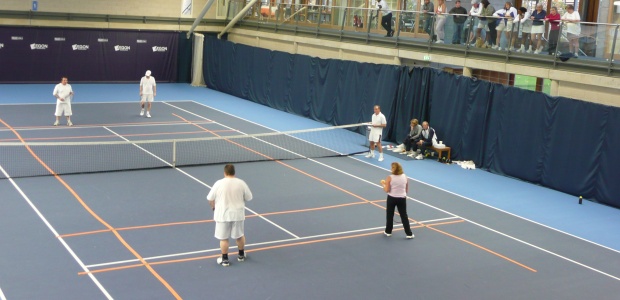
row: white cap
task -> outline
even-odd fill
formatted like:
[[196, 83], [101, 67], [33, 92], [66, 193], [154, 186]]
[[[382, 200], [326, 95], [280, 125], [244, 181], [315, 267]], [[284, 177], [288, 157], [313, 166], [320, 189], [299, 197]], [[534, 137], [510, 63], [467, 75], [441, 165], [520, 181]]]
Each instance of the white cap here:
[[151, 71], [149, 70], [147, 70], [145, 74], [146, 76], [150, 76], [151, 75]]

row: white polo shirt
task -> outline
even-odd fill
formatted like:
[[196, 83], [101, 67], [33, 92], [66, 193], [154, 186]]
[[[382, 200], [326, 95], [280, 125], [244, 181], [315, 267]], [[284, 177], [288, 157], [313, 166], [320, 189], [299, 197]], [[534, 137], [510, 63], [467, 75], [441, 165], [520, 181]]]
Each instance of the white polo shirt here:
[[153, 89], [156, 85], [155, 77], [151, 76], [148, 79], [145, 75], [141, 80], [140, 85], [142, 88], [142, 94], [148, 95], [152, 95], [153, 93]]
[[379, 6], [381, 6], [380, 10], [383, 12], [383, 15], [391, 14], [392, 12], [387, 2], [383, 0], [380, 1], [376, 3], [378, 9]]
[[248, 186], [243, 180], [236, 178], [223, 178], [216, 182], [207, 196], [207, 200], [211, 201], [215, 201], [214, 221], [219, 222], [226, 222], [241, 221], [245, 219], [245, 202], [252, 200], [253, 196]]
[[371, 123], [373, 126], [371, 129], [371, 133], [376, 134], [382, 135], [382, 133], [383, 127], [373, 127], [377, 125], [386, 125], [386, 119], [384, 115], [380, 112], [378, 115], [373, 113], [372, 116], [372, 121]]
[[[57, 104], [65, 103], [69, 103], [70, 99], [70, 97], [69, 97], [72, 92], [72, 88], [70, 84], [62, 85], [64, 84], [60, 83], [56, 85], [54, 89], [53, 94], [57, 99]], [[66, 100], [64, 101], [60, 101], [58, 98], [62, 98]]]

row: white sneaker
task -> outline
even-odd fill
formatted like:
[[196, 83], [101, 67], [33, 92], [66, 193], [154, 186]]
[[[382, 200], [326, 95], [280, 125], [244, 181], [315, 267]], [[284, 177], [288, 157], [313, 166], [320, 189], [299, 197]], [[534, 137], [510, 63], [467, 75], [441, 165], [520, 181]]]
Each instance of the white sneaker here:
[[230, 264], [228, 259], [224, 260], [221, 256], [217, 258], [217, 262], [220, 266], [221, 265], [225, 267], [228, 267]]
[[491, 47], [492, 49], [496, 50], [499, 48], [497, 47], [499, 46], [495, 45]]
[[59, 125], [59, 121], [57, 120], [56, 120], [53, 125], [54, 126], [58, 126]]
[[413, 234], [409, 236], [406, 236], [406, 239], [412, 239], [416, 236]]
[[417, 154], [415, 153], [411, 153], [407, 155], [407, 156], [411, 158], [415, 158], [416, 155], [417, 157]]
[[364, 156], [367, 158], [374, 158], [374, 154], [369, 152], [367, 155]]
[[414, 158], [418, 160], [423, 160], [424, 158], [425, 157], [421, 154], [419, 154]]
[[389, 237], [393, 234], [389, 233], [384, 232], [385, 237], [386, 236]]
[[382, 154], [380, 154], [378, 161], [380, 162], [384, 160], [384, 158]]
[[532, 53], [532, 48], [531, 47], [525, 52], [528, 53]]
[[143, 116], [145, 112], [145, 111], [143, 108], [140, 112], [140, 116]]
[[518, 52], [525, 53], [525, 49], [524, 45], [520, 45], [522, 46], [518, 49], [520, 50], [517, 50]]
[[438, 40], [437, 39], [436, 44], [442, 44], [445, 42], [442, 40]]
[[410, 153], [405, 150], [404, 150], [400, 152], [399, 153], [399, 154], [404, 155], [408, 154]]
[[151, 118], [151, 116], [149, 112], [147, 111], [146, 113], [146, 117], [149, 118]]
[[73, 123], [70, 121], [68, 121], [67, 124], [67, 126], [73, 126]]
[[511, 52], [514, 52], [515, 50], [515, 48], [513, 47], [509, 47], [507, 50]]
[[532, 53], [536, 54], [540, 54], [541, 52], [541, 51], [537, 49], [538, 50], [536, 50]]

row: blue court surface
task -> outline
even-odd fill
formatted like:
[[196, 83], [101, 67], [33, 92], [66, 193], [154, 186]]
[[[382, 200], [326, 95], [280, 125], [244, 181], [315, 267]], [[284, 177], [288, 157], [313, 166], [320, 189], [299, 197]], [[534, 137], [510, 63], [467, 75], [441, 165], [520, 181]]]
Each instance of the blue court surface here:
[[[382, 299], [387, 297], [414, 299], [616, 299], [620, 293], [620, 210], [587, 201], [580, 205], [575, 197], [480, 170], [467, 170], [428, 159], [412, 160], [386, 150], [384, 162], [363, 157], [365, 136], [347, 129], [329, 129], [316, 134], [276, 134], [282, 132], [330, 127], [320, 123], [207, 89], [181, 84], [159, 84], [151, 118], [139, 117], [137, 84], [74, 84], [73, 126], [54, 126], [52, 85], [0, 85], [0, 222], [3, 245], [0, 255], [0, 299]], [[235, 163], [238, 177], [248, 182], [255, 198], [247, 204], [245, 227], [247, 260], [237, 263], [235, 243], [231, 241], [231, 267], [216, 265], [220, 244], [214, 237], [213, 215], [205, 198], [213, 182], [223, 177], [223, 163]], [[394, 161], [401, 163], [410, 180], [407, 208], [415, 238], [407, 241], [399, 221], [395, 221], [393, 236], [384, 236], [386, 196], [379, 184]]]

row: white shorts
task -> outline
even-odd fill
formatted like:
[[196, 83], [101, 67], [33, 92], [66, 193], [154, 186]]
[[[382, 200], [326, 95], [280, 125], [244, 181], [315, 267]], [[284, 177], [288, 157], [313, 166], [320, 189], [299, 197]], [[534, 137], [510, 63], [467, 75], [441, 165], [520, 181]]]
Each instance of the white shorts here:
[[154, 98], [153, 94], [143, 94], [141, 98], [141, 102], [153, 102]]
[[72, 115], [71, 104], [70, 102], [64, 102], [62, 103], [57, 103], [56, 106], [55, 116], [57, 116], [59, 117], [63, 115], [63, 112], [65, 116], [70, 116]]
[[244, 236], [244, 221], [235, 221], [231, 222], [216, 222], [215, 231], [215, 238], [222, 240], [226, 240], [230, 238], [237, 239]]
[[531, 34], [543, 34], [544, 32], [545, 26], [543, 25], [540, 25], [536, 26], [532, 26], [531, 29]]
[[382, 132], [380, 131], [370, 131], [369, 136], [369, 141], [371, 141], [376, 143], [381, 141], [381, 136]]
[[[511, 21], [507, 21], [503, 29], [503, 31], [508, 32], [512, 32], [513, 30], [513, 22]], [[517, 27], [518, 26], [515, 26], [515, 31]], [[503, 22], [502, 23], [503, 25]], [[499, 32], [499, 29], [498, 30]]]

